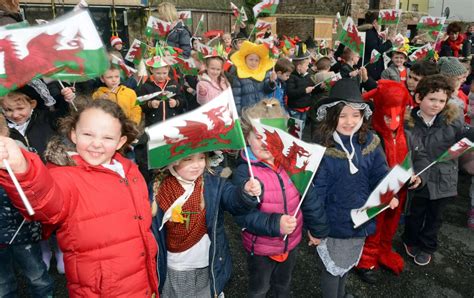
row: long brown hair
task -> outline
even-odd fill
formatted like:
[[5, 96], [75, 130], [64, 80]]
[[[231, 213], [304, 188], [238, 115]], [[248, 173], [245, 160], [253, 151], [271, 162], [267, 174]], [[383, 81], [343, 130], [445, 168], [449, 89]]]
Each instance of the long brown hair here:
[[[327, 110], [327, 114], [324, 120], [318, 123], [317, 130], [314, 135], [313, 141], [324, 146], [329, 147], [335, 147], [335, 142], [333, 138], [333, 132], [335, 131], [338, 124], [340, 114], [342, 110], [346, 104], [342, 102]], [[358, 132], [358, 136], [357, 140], [359, 144], [364, 144], [367, 140], [367, 136], [369, 128], [369, 124], [368, 120], [364, 116], [362, 109], [360, 112], [363, 118], [363, 123]]]

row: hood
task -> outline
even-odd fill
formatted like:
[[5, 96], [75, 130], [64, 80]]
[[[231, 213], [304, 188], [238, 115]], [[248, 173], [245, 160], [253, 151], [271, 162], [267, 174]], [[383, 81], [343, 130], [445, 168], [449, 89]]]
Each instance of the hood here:
[[[456, 119], [461, 117], [460, 109], [459, 108], [456, 104], [448, 102], [446, 106], [442, 112], [438, 115], [445, 123], [449, 125], [453, 123]], [[413, 128], [415, 124], [415, 119], [417, 111], [418, 113], [419, 107], [415, 108], [414, 108], [410, 114], [407, 114], [406, 121], [405, 121], [408, 128]], [[437, 120], [436, 118], [435, 123]]]

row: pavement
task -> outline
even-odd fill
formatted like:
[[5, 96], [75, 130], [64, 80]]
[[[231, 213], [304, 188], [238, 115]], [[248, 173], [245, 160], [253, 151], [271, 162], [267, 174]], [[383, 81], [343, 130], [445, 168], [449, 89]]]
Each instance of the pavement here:
[[[448, 205], [444, 217], [444, 222], [439, 235], [439, 248], [430, 264], [423, 267], [415, 265], [412, 260], [404, 252], [399, 236], [395, 238], [394, 249], [404, 257], [406, 263], [404, 271], [399, 277], [384, 269], [379, 270], [379, 282], [375, 285], [370, 285], [363, 282], [355, 274], [350, 273], [347, 285], [347, 291], [357, 297], [448, 297], [452, 298], [463, 297], [474, 297], [474, 231], [467, 229], [467, 213], [470, 207], [470, 200], [467, 196], [471, 178], [464, 174], [460, 174], [459, 185], [459, 196]], [[291, 297], [321, 297], [319, 282], [320, 270], [317, 266], [313, 248], [307, 247], [305, 238], [299, 246], [297, 264], [293, 273]], [[228, 233], [233, 260], [233, 276], [225, 290], [225, 297], [246, 297], [247, 279], [246, 257], [242, 247], [239, 228], [234, 224], [230, 214], [226, 219], [226, 228]], [[57, 274], [54, 262], [50, 271], [56, 282], [55, 297], [67, 297], [66, 283], [64, 275]], [[20, 297], [28, 297], [25, 281], [20, 278]], [[398, 230], [402, 230], [402, 225]]]

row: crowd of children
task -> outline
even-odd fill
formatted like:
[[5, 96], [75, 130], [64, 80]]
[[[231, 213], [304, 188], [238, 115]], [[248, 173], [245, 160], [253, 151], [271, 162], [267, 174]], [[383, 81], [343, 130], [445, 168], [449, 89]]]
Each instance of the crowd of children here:
[[[232, 271], [231, 255], [224, 225], [224, 211], [230, 212], [242, 230], [243, 247], [246, 253], [249, 280], [247, 297], [290, 297], [292, 272], [297, 261], [298, 247], [305, 236], [316, 249], [316, 260], [322, 270], [320, 286], [324, 297], [351, 297], [346, 288], [347, 273], [354, 268], [363, 281], [375, 284], [379, 267], [384, 266], [399, 275], [404, 269], [404, 258], [391, 247], [405, 207], [402, 240], [406, 255], [418, 265], [428, 265], [439, 245], [438, 236], [445, 207], [457, 194], [458, 159], [436, 164], [418, 176], [414, 175], [402, 190], [386, 202], [391, 208], [357, 229], [352, 225], [351, 210], [362, 207], [371, 193], [392, 167], [401, 163], [410, 151], [414, 172], [418, 173], [464, 136], [474, 141], [474, 133], [468, 125], [473, 114], [474, 88], [470, 66], [458, 58], [466, 53], [465, 37], [458, 25], [450, 25], [440, 53], [446, 56], [436, 61], [408, 61], [409, 44], [393, 45], [390, 37], [386, 42], [377, 35], [377, 21], [371, 13], [367, 18], [367, 46], [386, 53], [391, 61], [384, 71], [381, 61], [361, 65], [359, 54], [346, 46], [325, 55], [313, 50], [314, 43], [274, 35], [269, 47], [265, 38], [251, 42], [243, 23], [237, 32], [222, 34], [222, 43], [204, 56], [199, 49], [203, 42], [179, 18], [173, 4], [165, 2], [158, 5], [158, 17], [172, 25], [165, 39], [144, 63], [151, 76], [144, 82], [133, 76], [125, 85], [120, 69], [113, 65], [89, 86], [96, 86], [93, 92], [84, 92], [74, 85], [62, 86], [60, 94], [54, 95], [59, 103], [70, 103], [69, 111], [37, 104], [44, 99], [39, 94], [21, 89], [0, 97], [0, 165], [3, 170], [9, 162], [36, 214], [29, 215], [7, 171], [0, 171], [0, 296], [16, 295], [14, 261], [22, 268], [33, 296], [52, 297], [54, 286], [49, 274], [50, 244], [39, 241], [57, 238], [56, 259], [58, 270], [66, 275], [71, 297], [105, 296], [222, 297]], [[247, 148], [236, 154], [225, 154], [231, 161], [232, 178], [227, 180], [211, 167], [208, 152], [189, 155], [159, 171], [148, 169], [147, 144], [148, 138], [143, 129], [205, 105], [231, 87]], [[253, 119], [290, 118], [298, 120], [302, 130], [308, 125], [304, 139], [327, 148], [299, 212], [294, 216], [302, 198], [298, 190], [252, 125]], [[198, 74], [185, 74], [174, 66], [174, 52], [195, 61]], [[111, 49], [123, 59], [123, 41], [115, 35], [110, 40]], [[471, 191], [472, 206], [468, 226], [474, 230], [474, 191]], [[270, 56], [273, 46], [282, 49], [279, 58]], [[159, 94], [141, 103], [137, 97]], [[469, 174], [471, 166], [468, 158], [463, 163]]]

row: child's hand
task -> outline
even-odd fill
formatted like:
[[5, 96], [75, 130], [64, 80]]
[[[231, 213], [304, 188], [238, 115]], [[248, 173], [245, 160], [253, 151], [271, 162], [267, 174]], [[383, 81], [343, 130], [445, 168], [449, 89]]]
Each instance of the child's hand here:
[[359, 73], [359, 71], [357, 70], [353, 70], [355, 71], [351, 71], [349, 74], [350, 77], [354, 77], [358, 75]]
[[315, 87], [316, 86], [309, 86], [311, 87], [306, 87], [305, 92], [308, 94], [312, 92]]
[[0, 139], [0, 167], [5, 169], [3, 162], [3, 160], [7, 160], [12, 168], [13, 172], [18, 173], [23, 173], [27, 171], [28, 166], [27, 162], [22, 153], [18, 145], [13, 139], [1, 136]]
[[149, 107], [156, 109], [160, 106], [161, 101], [159, 100], [150, 100], [148, 104]]
[[100, 99], [109, 99], [109, 93], [103, 93], [100, 97]]
[[366, 68], [365, 67], [361, 67], [359, 71], [361, 78], [362, 82], [366, 82], [368, 79], [368, 73]]
[[177, 106], [177, 102], [174, 98], [170, 98], [169, 100], [169, 104], [170, 108], [175, 108]]
[[308, 242], [308, 246], [314, 246], [312, 245], [316, 246], [320, 244], [321, 243], [321, 239], [313, 237], [310, 232], [310, 231], [307, 232], [309, 240]]
[[261, 185], [259, 181], [255, 179], [251, 178], [249, 181], [248, 180], [244, 186], [244, 191], [248, 194], [252, 196], [260, 196], [261, 194]]
[[390, 209], [394, 209], [398, 207], [399, 203], [399, 200], [397, 198], [393, 197], [389, 204], [390, 208]]
[[276, 81], [278, 77], [276, 72], [273, 70], [272, 70], [270, 74], [270, 81], [274, 82]]
[[283, 235], [288, 235], [292, 233], [295, 229], [297, 224], [296, 218], [292, 216], [284, 214], [283, 214], [280, 219], [280, 233]]
[[418, 176], [413, 175], [410, 179], [410, 181], [408, 189], [416, 189], [421, 183], [422, 182], [420, 177]]
[[75, 98], [76, 97], [75, 92], [75, 88], [73, 87], [68, 87], [61, 89], [61, 93], [63, 96], [65, 101], [69, 103], [73, 101]]

